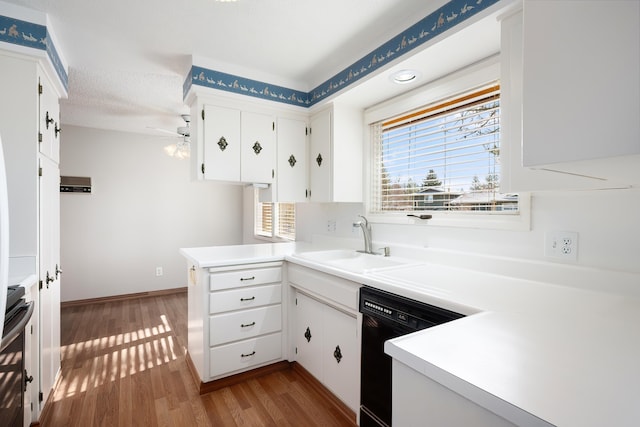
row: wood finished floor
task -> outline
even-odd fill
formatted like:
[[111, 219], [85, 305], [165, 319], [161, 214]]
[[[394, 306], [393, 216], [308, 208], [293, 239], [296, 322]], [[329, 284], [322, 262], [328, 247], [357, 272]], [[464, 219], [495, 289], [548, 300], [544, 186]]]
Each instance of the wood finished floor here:
[[61, 378], [51, 400], [42, 427], [73, 426], [299, 426], [356, 426], [341, 418], [327, 405], [326, 401], [293, 370], [287, 369], [253, 379], [200, 396], [185, 360], [187, 330], [186, 321], [187, 303], [186, 292], [114, 302], [99, 303], [63, 308], [61, 318]]

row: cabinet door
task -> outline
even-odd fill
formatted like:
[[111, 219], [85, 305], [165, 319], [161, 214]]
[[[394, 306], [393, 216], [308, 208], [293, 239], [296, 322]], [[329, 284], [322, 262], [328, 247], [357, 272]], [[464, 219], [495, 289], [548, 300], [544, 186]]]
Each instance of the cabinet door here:
[[332, 142], [331, 123], [331, 110], [325, 110], [312, 118], [311, 122], [310, 155], [309, 159], [310, 165], [310, 200], [314, 202], [328, 202], [332, 201], [332, 159], [331, 146]]
[[287, 119], [279, 118], [277, 128], [277, 202], [305, 202], [307, 195], [307, 154], [306, 131], [306, 122], [299, 120]]
[[272, 183], [275, 177], [276, 151], [275, 128], [275, 122], [272, 116], [263, 114], [248, 112], [242, 112], [241, 117], [241, 158], [240, 163], [241, 177], [241, 181], [252, 183]]
[[60, 283], [59, 276], [56, 272], [59, 265], [59, 168], [49, 157], [40, 156], [40, 166], [42, 170], [39, 193], [40, 205], [39, 262], [41, 287], [40, 292], [40, 315], [39, 320], [40, 342], [40, 389], [43, 394], [43, 405], [52, 388], [60, 365]]
[[522, 95], [523, 81], [522, 33], [523, 29], [522, 16], [522, 10], [504, 18], [501, 24], [501, 93], [500, 97], [501, 109], [501, 142], [500, 153], [502, 168], [500, 188], [503, 193], [516, 192], [565, 189], [569, 190], [603, 188], [607, 187], [607, 182], [577, 175], [556, 173], [551, 171], [524, 167], [522, 163]]
[[320, 380], [323, 378], [322, 371], [323, 324], [322, 320], [323, 314], [323, 304], [305, 295], [298, 292], [296, 298], [294, 336], [294, 340], [296, 347], [296, 361], [314, 376]]
[[204, 179], [231, 181], [240, 182], [240, 111], [216, 106], [204, 105]]
[[596, 1], [524, 1], [523, 62], [523, 162], [525, 166], [541, 166], [560, 163], [640, 154], [640, 96], [640, 60], [638, 54], [640, 47], [639, 3], [635, 1], [626, 2]]
[[360, 354], [358, 350], [358, 326], [356, 318], [328, 306], [324, 306], [324, 333], [323, 362], [324, 382], [333, 393], [355, 411], [359, 405], [359, 394]]
[[58, 96], [49, 80], [44, 73], [39, 73], [39, 130], [39, 149], [40, 153], [52, 159], [55, 163], [59, 163], [59, 140], [60, 134], [56, 130], [60, 128]]

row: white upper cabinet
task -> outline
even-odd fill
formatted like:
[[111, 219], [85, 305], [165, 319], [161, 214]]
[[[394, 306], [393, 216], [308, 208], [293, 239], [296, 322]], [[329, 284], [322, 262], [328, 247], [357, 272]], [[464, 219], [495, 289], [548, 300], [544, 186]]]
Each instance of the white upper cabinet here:
[[240, 182], [240, 153], [241, 149], [240, 138], [240, 110], [209, 105], [204, 105], [203, 110], [204, 123], [203, 130], [204, 147], [202, 169], [204, 179]]
[[334, 104], [330, 108], [315, 114], [311, 119], [311, 131], [309, 161], [310, 201], [315, 202], [361, 202], [363, 189], [362, 185], [363, 143], [363, 116], [361, 110]]
[[276, 189], [278, 202], [303, 202], [306, 200], [308, 187], [307, 170], [308, 165], [307, 160], [307, 130], [306, 123], [300, 120], [285, 118], [278, 118], [277, 123], [277, 154]]
[[525, 167], [551, 170], [596, 178], [606, 187], [614, 184], [640, 184], [640, 21], [640, 1], [555, 1], [525, 0], [523, 10], [522, 131], [522, 162]]
[[38, 72], [38, 91], [39, 95], [38, 100], [39, 119], [38, 130], [39, 149], [40, 153], [48, 157], [56, 163], [59, 163], [60, 139], [59, 96], [46, 74], [40, 70]]
[[310, 201], [327, 202], [332, 201], [332, 166], [331, 161], [332, 157], [331, 147], [332, 143], [331, 128], [331, 110], [325, 110], [311, 119], [310, 158], [310, 168], [309, 172], [310, 186]]
[[243, 111], [235, 109], [211, 105], [204, 105], [203, 133], [204, 141], [204, 160], [202, 168], [205, 179], [235, 182], [264, 183], [271, 183], [275, 175], [275, 159], [276, 151], [274, 118], [269, 115]]
[[275, 127], [275, 121], [274, 117], [270, 115], [243, 111], [240, 118], [240, 136], [241, 140], [240, 157], [240, 181], [252, 183], [273, 183], [275, 176], [276, 150]]

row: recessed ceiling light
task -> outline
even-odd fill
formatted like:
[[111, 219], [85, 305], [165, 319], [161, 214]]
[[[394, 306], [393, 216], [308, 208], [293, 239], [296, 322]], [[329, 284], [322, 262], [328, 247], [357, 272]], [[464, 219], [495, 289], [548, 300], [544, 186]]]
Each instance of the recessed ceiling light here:
[[417, 80], [420, 73], [415, 70], [405, 69], [395, 72], [390, 75], [390, 80], [395, 83], [400, 84], [405, 84], [413, 82]]

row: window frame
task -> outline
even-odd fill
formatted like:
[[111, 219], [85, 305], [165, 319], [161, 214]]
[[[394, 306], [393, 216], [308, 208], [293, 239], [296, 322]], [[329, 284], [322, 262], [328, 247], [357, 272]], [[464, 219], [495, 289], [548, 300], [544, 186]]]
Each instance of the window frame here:
[[[293, 205], [293, 214], [294, 234], [293, 239], [283, 236], [280, 232], [279, 224], [281, 203], [277, 202], [260, 202], [260, 190], [255, 188], [254, 193], [253, 216], [253, 238], [260, 240], [264, 240], [272, 242], [290, 242], [295, 241], [296, 226], [295, 213], [295, 203], [285, 203]], [[270, 203], [272, 206], [272, 222], [271, 226], [272, 230], [271, 235], [266, 234], [268, 233], [259, 234], [257, 229], [258, 217], [258, 210], [261, 203]]]
[[432, 219], [422, 220], [407, 216], [408, 212], [390, 212], [380, 213], [371, 211], [372, 201], [372, 175], [375, 161], [372, 140], [371, 125], [425, 106], [430, 101], [435, 102], [459, 95], [488, 85], [492, 82], [500, 79], [500, 67], [499, 54], [464, 68], [411, 91], [405, 94], [364, 110], [364, 145], [364, 201], [368, 219], [374, 223], [397, 224], [410, 224], [436, 226], [487, 229], [522, 230], [530, 230], [530, 208], [531, 198], [529, 193], [519, 193], [519, 214], [502, 214], [498, 212], [485, 214], [479, 212], [447, 211], [421, 212], [432, 214]]

